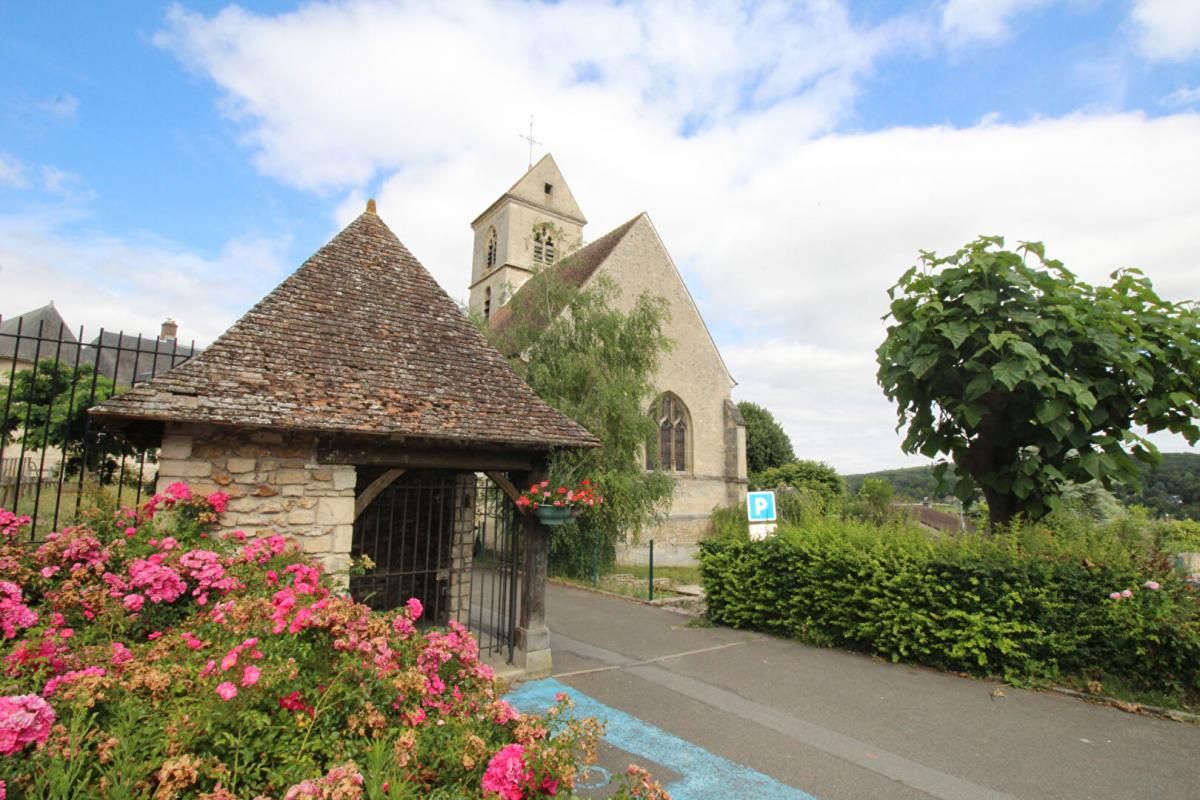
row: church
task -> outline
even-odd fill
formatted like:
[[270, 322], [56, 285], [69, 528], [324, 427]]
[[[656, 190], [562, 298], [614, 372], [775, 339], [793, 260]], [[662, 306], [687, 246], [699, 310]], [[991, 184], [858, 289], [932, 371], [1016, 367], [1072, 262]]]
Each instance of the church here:
[[730, 396], [735, 383], [687, 287], [649, 216], [644, 212], [598, 238], [585, 244], [584, 228], [587, 221], [552, 156], [547, 153], [470, 224], [475, 235], [468, 307], [494, 327], [503, 326], [508, 315], [505, 305], [538, 270], [553, 268], [579, 288], [604, 275], [622, 289], [617, 305], [627, 312], [642, 292], [665, 298], [669, 315], [665, 331], [673, 344], [654, 378], [655, 396], [647, 410], [660, 424], [656, 452], [646, 454], [647, 466], [658, 464], [674, 473], [676, 488], [668, 520], [659, 527], [618, 549], [618, 563], [646, 563], [647, 540], [655, 539], [655, 560], [661, 564], [693, 564], [698, 542], [707, 534], [712, 509], [744, 502], [747, 482], [744, 422]]

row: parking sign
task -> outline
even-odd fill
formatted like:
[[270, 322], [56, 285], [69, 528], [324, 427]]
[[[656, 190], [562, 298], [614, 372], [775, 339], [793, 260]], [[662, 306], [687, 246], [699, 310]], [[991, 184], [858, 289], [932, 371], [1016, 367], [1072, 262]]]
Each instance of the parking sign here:
[[750, 522], [772, 522], [776, 521], [775, 493], [771, 491], [761, 491], [759, 492], [748, 492], [747, 499], [748, 518]]

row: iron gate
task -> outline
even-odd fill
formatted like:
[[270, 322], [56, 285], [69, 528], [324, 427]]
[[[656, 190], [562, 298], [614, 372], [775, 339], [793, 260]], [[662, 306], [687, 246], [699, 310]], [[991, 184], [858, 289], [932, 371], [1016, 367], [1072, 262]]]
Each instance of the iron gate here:
[[[74, 520], [85, 503], [96, 501], [137, 504], [152, 487], [157, 451], [136, 445], [117, 434], [93, 428], [86, 409], [191, 358], [198, 352], [194, 344], [183, 344], [172, 338], [134, 336], [102, 329], [89, 343], [81, 327], [77, 335], [60, 321], [52, 305], [20, 317], [0, 321], [0, 507], [31, 518], [30, 534], [33, 541]], [[38, 319], [30, 324], [25, 317]]]
[[[475, 473], [440, 470], [407, 470], [371, 502], [355, 522], [351, 553], [361, 572], [350, 577], [350, 590], [355, 599], [379, 610], [397, 608], [413, 596], [423, 604], [426, 624], [443, 626], [453, 619], [474, 631], [482, 656], [503, 656], [510, 664], [513, 660], [520, 590], [520, 529], [514, 504], [490, 479]], [[369, 483], [373, 474], [360, 468], [360, 482]]]

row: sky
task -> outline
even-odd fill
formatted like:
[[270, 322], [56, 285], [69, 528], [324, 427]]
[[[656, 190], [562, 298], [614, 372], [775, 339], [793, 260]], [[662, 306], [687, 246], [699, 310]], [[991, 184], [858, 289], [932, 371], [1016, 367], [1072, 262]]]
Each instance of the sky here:
[[[924, 250], [951, 252], [982, 233], [1038, 242], [1084, 280], [1101, 283], [1116, 268], [1140, 266], [1169, 300], [1200, 299], [1200, 4], [1194, 0], [961, 0], [761, 3], [627, 2], [462, 2], [22, 3], [0, 0], [0, 301], [0, 315], [12, 316], [53, 301], [70, 325], [154, 334], [167, 316], [179, 320], [181, 337], [209, 343], [364, 208], [366, 197], [377, 197], [380, 215], [456, 300], [468, 295], [473, 219], [525, 172], [530, 154], [523, 136], [534, 118], [535, 158], [551, 151], [589, 221], [584, 237], [594, 239], [642, 211], [649, 213], [688, 284], [737, 382], [733, 398], [763, 404], [784, 425], [799, 457], [826, 461], [846, 473], [926, 463], [901, 452], [894, 410], [875, 381], [875, 350], [886, 335], [887, 290]], [[1156, 437], [1163, 451], [1187, 450], [1182, 438]]]

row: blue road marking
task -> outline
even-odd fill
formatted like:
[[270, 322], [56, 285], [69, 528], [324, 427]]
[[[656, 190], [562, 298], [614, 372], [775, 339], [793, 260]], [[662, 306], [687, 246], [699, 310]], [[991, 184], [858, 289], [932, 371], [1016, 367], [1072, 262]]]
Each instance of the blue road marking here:
[[728, 800], [817, 800], [812, 795], [777, 781], [761, 773], [718, 756], [621, 711], [605, 705], [588, 696], [553, 679], [546, 679], [522, 684], [505, 697], [511, 704], [524, 713], [542, 713], [555, 704], [555, 695], [560, 692], [568, 693], [575, 705], [574, 717], [593, 717], [608, 722], [604, 740], [613, 746], [656, 762], [685, 777], [664, 786], [675, 800], [711, 800], [718, 797]]

